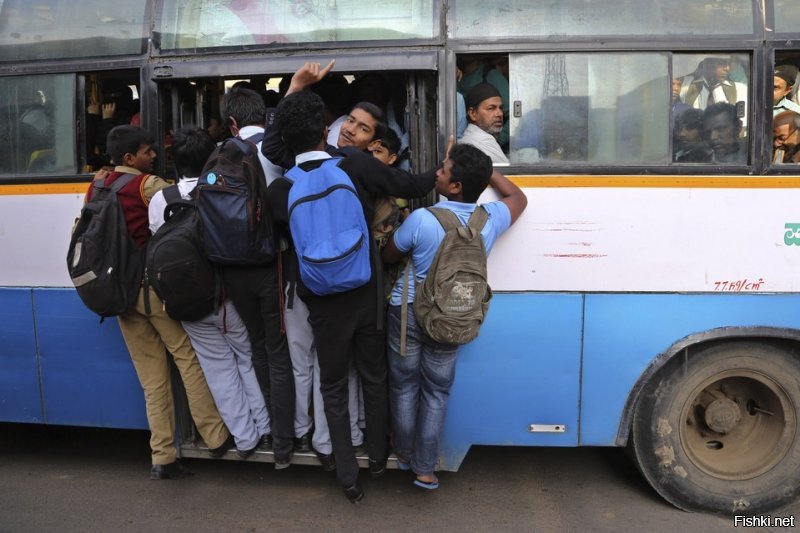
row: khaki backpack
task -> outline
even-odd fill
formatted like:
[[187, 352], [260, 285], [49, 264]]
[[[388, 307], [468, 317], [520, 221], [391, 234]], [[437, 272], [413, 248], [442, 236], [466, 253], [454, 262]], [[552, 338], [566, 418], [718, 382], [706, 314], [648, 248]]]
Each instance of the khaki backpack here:
[[[487, 253], [480, 233], [488, 219], [488, 212], [479, 205], [470, 217], [466, 226], [462, 225], [456, 215], [449, 210], [440, 208], [428, 208], [445, 230], [445, 235], [438, 248], [425, 279], [421, 285], [417, 286], [414, 301], [414, 310], [418, 325], [434, 341], [445, 344], [462, 345], [476, 338], [487, 311], [492, 294], [487, 279]], [[405, 355], [406, 340], [409, 270], [413, 270], [413, 260], [406, 272], [406, 282], [404, 288], [401, 315], [401, 355]]]

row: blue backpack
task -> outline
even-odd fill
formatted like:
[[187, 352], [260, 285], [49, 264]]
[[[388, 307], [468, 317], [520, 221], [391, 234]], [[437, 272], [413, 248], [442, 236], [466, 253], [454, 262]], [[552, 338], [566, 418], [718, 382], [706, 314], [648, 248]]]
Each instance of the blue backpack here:
[[349, 176], [338, 165], [342, 158], [334, 158], [325, 161], [321, 166], [308, 172], [296, 166], [286, 172], [286, 178], [293, 183], [288, 196], [289, 225], [299, 263], [301, 278], [305, 286], [314, 293], [321, 296], [344, 292], [364, 285], [371, 279], [370, 248], [370, 235], [359, 196]]

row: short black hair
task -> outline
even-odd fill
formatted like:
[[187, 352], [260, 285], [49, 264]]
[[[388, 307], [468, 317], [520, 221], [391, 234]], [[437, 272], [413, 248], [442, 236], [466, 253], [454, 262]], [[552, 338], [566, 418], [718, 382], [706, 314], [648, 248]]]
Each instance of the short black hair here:
[[148, 132], [139, 126], [127, 125], [121, 125], [115, 127], [109, 131], [106, 141], [106, 146], [107, 152], [114, 164], [122, 166], [125, 154], [136, 154], [143, 145], [153, 145], [153, 139]]
[[382, 139], [388, 126], [387, 125], [384, 112], [376, 104], [366, 101], [360, 101], [353, 106], [350, 110], [360, 109], [368, 113], [376, 120], [375, 132], [371, 141]]
[[223, 96], [220, 112], [225, 119], [232, 116], [239, 128], [252, 125], [263, 126], [265, 121], [266, 109], [263, 98], [256, 91], [242, 87], [234, 87]]
[[316, 147], [322, 139], [325, 130], [324, 115], [324, 104], [320, 96], [310, 91], [298, 91], [283, 98], [276, 108], [275, 122], [287, 147], [296, 154], [308, 151]]
[[702, 110], [691, 108], [681, 112], [675, 116], [674, 132], [678, 132], [683, 129], [702, 131]]
[[742, 127], [742, 122], [737, 113], [736, 106], [725, 102], [719, 102], [706, 107], [702, 115], [703, 126], [713, 117], [720, 115], [725, 115], [732, 125], [739, 129]]
[[467, 144], [457, 144], [451, 148], [448, 157], [452, 163], [450, 183], [460, 182], [462, 186], [462, 198], [464, 202], [476, 203], [483, 192], [489, 184], [493, 169], [491, 158], [474, 146]]
[[390, 155], [395, 154], [399, 155], [401, 147], [401, 142], [399, 137], [395, 131], [391, 128], [387, 128], [383, 135], [378, 139], [381, 144], [385, 147]]
[[215, 143], [209, 134], [205, 130], [193, 127], [185, 127], [176, 131], [173, 137], [172, 152], [176, 169], [179, 175], [190, 177], [196, 177], [201, 174], [207, 160], [216, 147]]

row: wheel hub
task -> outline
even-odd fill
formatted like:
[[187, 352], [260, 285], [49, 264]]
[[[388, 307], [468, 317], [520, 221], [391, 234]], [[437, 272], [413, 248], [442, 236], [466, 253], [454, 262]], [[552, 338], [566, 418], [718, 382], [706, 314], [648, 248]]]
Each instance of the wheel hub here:
[[726, 434], [733, 430], [741, 421], [742, 417], [741, 409], [735, 402], [727, 398], [722, 398], [715, 400], [706, 407], [704, 417], [706, 425], [712, 430], [718, 433]]

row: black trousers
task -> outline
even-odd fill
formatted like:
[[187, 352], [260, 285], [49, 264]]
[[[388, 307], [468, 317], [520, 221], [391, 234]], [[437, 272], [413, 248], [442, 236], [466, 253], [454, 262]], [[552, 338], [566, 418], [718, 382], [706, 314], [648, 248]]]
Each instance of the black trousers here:
[[246, 325], [252, 346], [254, 370], [269, 410], [274, 453], [277, 459], [288, 459], [293, 447], [295, 402], [295, 390], [292, 366], [286, 335], [281, 332], [281, 293], [278, 281], [278, 262], [262, 266], [226, 266], [223, 270], [223, 275], [226, 297], [230, 299]]
[[333, 450], [337, 466], [337, 479], [343, 487], [350, 487], [357, 481], [358, 467], [351, 439], [348, 405], [348, 371], [351, 360], [361, 378], [365, 415], [365, 446], [371, 460], [384, 460], [388, 454], [388, 403], [387, 362], [385, 350], [385, 332], [378, 329], [378, 313], [375, 294], [377, 287], [371, 283], [364, 287], [344, 293], [321, 297], [312, 295], [302, 296], [309, 309], [309, 321], [312, 327], [319, 361], [321, 389], [326, 417], [328, 422]]

